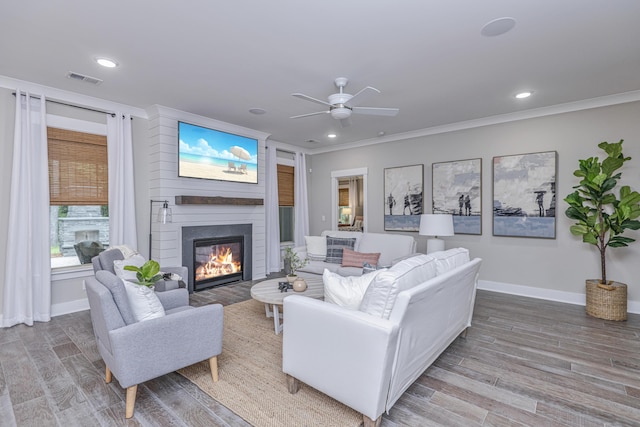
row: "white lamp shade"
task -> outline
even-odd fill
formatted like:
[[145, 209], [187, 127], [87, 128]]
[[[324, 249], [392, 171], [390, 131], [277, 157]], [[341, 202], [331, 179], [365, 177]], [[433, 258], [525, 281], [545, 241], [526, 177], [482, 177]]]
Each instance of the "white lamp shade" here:
[[449, 214], [422, 214], [420, 220], [419, 235], [432, 236], [454, 236], [453, 217]]

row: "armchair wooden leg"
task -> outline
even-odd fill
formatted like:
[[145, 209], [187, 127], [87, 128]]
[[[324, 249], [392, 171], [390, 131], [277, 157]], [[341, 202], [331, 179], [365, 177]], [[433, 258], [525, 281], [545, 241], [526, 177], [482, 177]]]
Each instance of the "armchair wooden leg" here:
[[287, 382], [288, 390], [290, 394], [294, 394], [298, 392], [299, 388], [299, 380], [288, 374], [286, 374], [286, 378]]
[[129, 419], [133, 416], [136, 397], [137, 389], [137, 385], [134, 385], [127, 388], [126, 390], [125, 413], [125, 418]]
[[469, 329], [468, 327], [464, 329], [460, 335], [460, 337], [466, 339], [468, 330]]
[[382, 424], [381, 423], [382, 416], [379, 416], [376, 420], [372, 420], [368, 417], [364, 415], [363, 416], [363, 427], [378, 427]]
[[111, 383], [112, 379], [112, 374], [108, 366], [106, 367], [105, 378], [105, 382], [107, 383]]
[[213, 382], [218, 382], [219, 379], [218, 372], [217, 356], [214, 356], [209, 359], [211, 374]]

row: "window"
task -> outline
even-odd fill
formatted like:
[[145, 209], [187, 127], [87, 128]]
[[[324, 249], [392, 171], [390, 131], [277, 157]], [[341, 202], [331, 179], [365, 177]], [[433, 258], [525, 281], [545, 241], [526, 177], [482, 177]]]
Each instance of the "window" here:
[[107, 143], [105, 136], [54, 128], [49, 127], [48, 132], [49, 184], [50, 202], [50, 222], [51, 264], [53, 268], [91, 263], [91, 257], [102, 251], [109, 241], [108, 184]]
[[278, 186], [279, 210], [280, 236], [280, 242], [290, 242], [294, 240], [294, 167], [281, 164], [277, 164]]

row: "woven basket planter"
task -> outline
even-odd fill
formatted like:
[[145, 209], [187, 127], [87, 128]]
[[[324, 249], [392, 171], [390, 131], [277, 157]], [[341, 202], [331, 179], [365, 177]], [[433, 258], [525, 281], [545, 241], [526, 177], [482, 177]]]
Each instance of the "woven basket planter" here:
[[627, 285], [619, 282], [610, 282], [611, 290], [604, 289], [598, 286], [600, 280], [586, 280], [586, 313], [591, 316], [598, 318], [607, 320], [622, 321], [627, 320]]

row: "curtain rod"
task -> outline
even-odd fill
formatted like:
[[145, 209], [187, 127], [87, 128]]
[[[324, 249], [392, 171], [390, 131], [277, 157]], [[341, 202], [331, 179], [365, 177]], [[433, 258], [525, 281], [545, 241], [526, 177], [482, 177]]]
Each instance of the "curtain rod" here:
[[[55, 100], [45, 99], [46, 102], [49, 102], [61, 105], [77, 108], [89, 111], [101, 113], [108, 114], [115, 118], [116, 114], [116, 113], [105, 111], [77, 105], [67, 103], [60, 101]], [[29, 96], [36, 99], [40, 99], [40, 97], [35, 95], [31, 95]], [[16, 96], [16, 92], [11, 93], [15, 96]], [[133, 120], [133, 117], [130, 118]]]

